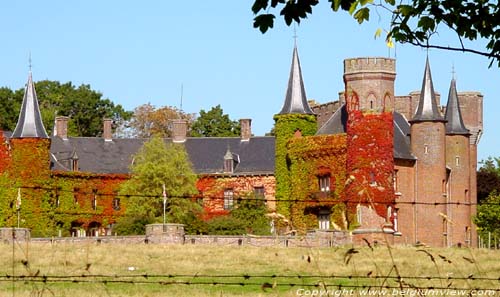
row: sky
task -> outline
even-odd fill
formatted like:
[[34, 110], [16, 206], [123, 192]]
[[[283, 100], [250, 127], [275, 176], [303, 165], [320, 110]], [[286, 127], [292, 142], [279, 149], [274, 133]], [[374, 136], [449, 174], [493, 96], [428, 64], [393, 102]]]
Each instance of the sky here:
[[[500, 140], [496, 130], [500, 123], [500, 117], [496, 116], [500, 107], [496, 95], [500, 93], [499, 67], [490, 67], [488, 58], [465, 53], [433, 50], [428, 51], [414, 46], [397, 44], [395, 49], [389, 49], [382, 38], [373, 38], [377, 28], [388, 29], [390, 18], [381, 11], [372, 11], [370, 22], [360, 25], [345, 12], [333, 13], [324, 0], [313, 9], [313, 14], [294, 29], [285, 25], [281, 18], [277, 17], [274, 28], [264, 34], [253, 27], [252, 0], [182, 1], [77, 0], [73, 1], [58, 0], [46, 1], [27, 0], [23, 1], [3, 1], [0, 5], [0, 34], [3, 41], [0, 47], [0, 85], [16, 89], [22, 88], [27, 80], [30, 53], [34, 81], [46, 79], [88, 85], [128, 111], [148, 102], [156, 106], [180, 106], [182, 97], [182, 109], [189, 113], [197, 113], [202, 109], [206, 111], [219, 104], [231, 119], [252, 118], [252, 133], [257, 136], [270, 131], [273, 125], [273, 115], [279, 112], [284, 101], [294, 42], [293, 36], [297, 34], [297, 43], [307, 97], [321, 103], [336, 100], [343, 87], [343, 59], [357, 57], [391, 57], [397, 59], [396, 95], [407, 95], [410, 91], [420, 90], [426, 57], [429, 56], [435, 90], [443, 95], [441, 105], [445, 103], [454, 67], [458, 91], [480, 91], [484, 96], [484, 132], [479, 145], [478, 160], [499, 155]], [[443, 30], [432, 39], [445, 45], [457, 45], [458, 41], [451, 33]], [[465, 44], [482, 50], [487, 42], [481, 40]]]

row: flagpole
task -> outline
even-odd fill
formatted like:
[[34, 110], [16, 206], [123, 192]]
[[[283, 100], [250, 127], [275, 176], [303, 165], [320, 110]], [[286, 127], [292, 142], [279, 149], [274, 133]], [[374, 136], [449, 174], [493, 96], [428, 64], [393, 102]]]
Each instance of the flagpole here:
[[21, 190], [22, 189], [18, 188], [18, 193], [16, 202], [17, 218], [17, 228], [20, 228], [20, 217], [21, 199]]
[[166, 223], [166, 208], [167, 196], [166, 191], [165, 184], [162, 184], [163, 190], [163, 225], [167, 224]]

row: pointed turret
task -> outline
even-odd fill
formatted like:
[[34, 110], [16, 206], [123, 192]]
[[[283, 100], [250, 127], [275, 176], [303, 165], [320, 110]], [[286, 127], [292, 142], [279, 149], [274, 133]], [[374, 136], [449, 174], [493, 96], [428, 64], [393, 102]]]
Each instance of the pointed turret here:
[[12, 138], [49, 138], [43, 124], [35, 88], [32, 78], [32, 74], [30, 70], [27, 84], [26, 85], [24, 96], [22, 104], [18, 121], [15, 129], [11, 137]]
[[429, 60], [427, 57], [426, 63], [420, 96], [419, 103], [415, 114], [411, 122], [432, 121], [445, 121], [439, 111], [435, 93], [434, 91], [433, 84], [429, 62]]
[[457, 92], [456, 87], [456, 82], [454, 77], [451, 82], [449, 91], [446, 111], [445, 118], [447, 120], [446, 127], [446, 134], [470, 134], [468, 129], [464, 125], [459, 104]]
[[314, 114], [309, 105], [307, 101], [301, 70], [300, 63], [298, 55], [297, 47], [294, 45], [293, 55], [289, 79], [285, 100], [283, 107], [279, 114]]

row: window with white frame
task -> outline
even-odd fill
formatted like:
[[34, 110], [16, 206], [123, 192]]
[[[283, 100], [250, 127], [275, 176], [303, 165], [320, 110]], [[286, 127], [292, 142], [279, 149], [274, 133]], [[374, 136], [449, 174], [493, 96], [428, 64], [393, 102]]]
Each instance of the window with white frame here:
[[226, 210], [230, 210], [233, 208], [234, 200], [234, 196], [233, 189], [225, 189], [224, 192], [224, 209]]
[[324, 230], [326, 230], [330, 229], [330, 213], [324, 212], [320, 212], [318, 215], [318, 217], [319, 229]]
[[328, 174], [329, 175], [324, 175], [318, 176], [318, 178], [319, 190], [322, 192], [330, 192], [330, 175]]

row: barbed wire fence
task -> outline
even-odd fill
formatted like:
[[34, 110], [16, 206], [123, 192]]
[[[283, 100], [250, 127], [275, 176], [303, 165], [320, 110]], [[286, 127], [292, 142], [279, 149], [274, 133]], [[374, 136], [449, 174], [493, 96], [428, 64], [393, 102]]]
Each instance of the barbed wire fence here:
[[[113, 284], [122, 285], [156, 286], [165, 287], [183, 286], [220, 287], [251, 287], [258, 291], [264, 292], [280, 288], [285, 290], [302, 289], [303, 295], [312, 295], [315, 291], [323, 290], [325, 296], [352, 296], [352, 292], [372, 292], [378, 295], [397, 292], [412, 296], [428, 296], [427, 292], [456, 292], [462, 292], [467, 295], [500, 296], [500, 274], [493, 276], [483, 270], [472, 255], [462, 259], [475, 267], [474, 273], [462, 270], [459, 265], [447, 257], [425, 249], [417, 249], [416, 252], [424, 253], [436, 268], [436, 274], [419, 276], [413, 275], [401, 275], [399, 268], [392, 255], [393, 249], [387, 240], [386, 244], [388, 255], [392, 260], [392, 267], [381, 267], [371, 258], [375, 273], [363, 275], [356, 264], [359, 247], [346, 249], [343, 264], [351, 268], [351, 274], [322, 274], [318, 262], [322, 258], [314, 247], [306, 244], [310, 254], [315, 254], [309, 262], [316, 267], [317, 274], [254, 274], [250, 273], [238, 274], [180, 274], [176, 273], [166, 274], [143, 273], [139, 274], [93, 274], [89, 268], [94, 264], [87, 260], [87, 267], [82, 269], [82, 273], [55, 274], [32, 267], [29, 258], [30, 242], [17, 239], [13, 228], [12, 237], [12, 254], [10, 263], [11, 273], [0, 274], [0, 283], [11, 285], [12, 296], [16, 296], [19, 286], [31, 286], [32, 296], [57, 296], [56, 287], [58, 283], [73, 286], [92, 284], [100, 286], [107, 295], [112, 296], [113, 292], [108, 292], [108, 287]], [[141, 197], [159, 198], [159, 195], [126, 195], [114, 193], [101, 193], [92, 191], [78, 193], [92, 195], [109, 195], [128, 198]], [[444, 276], [438, 265], [438, 261], [454, 266], [461, 276], [449, 275]], [[449, 204], [456, 205], [475, 205], [475, 203], [457, 202], [397, 202], [410, 204], [437, 205]], [[74, 191], [47, 187], [21, 187], [25, 189], [34, 189], [50, 191], [63, 191], [75, 193]], [[335, 203], [360, 203], [355, 201], [332, 199], [321, 199], [322, 202], [329, 201]], [[317, 199], [287, 199], [295, 203], [308, 202], [317, 202]], [[89, 214], [89, 212], [59, 212], [71, 215]], [[238, 197], [236, 201], [244, 199], [262, 200], [262, 198]], [[374, 248], [367, 240], [365, 249], [374, 250]], [[194, 197], [169, 197], [169, 199], [185, 199]], [[224, 197], [213, 196], [208, 199], [224, 199]], [[392, 202], [380, 202], [380, 204], [388, 203]]]

